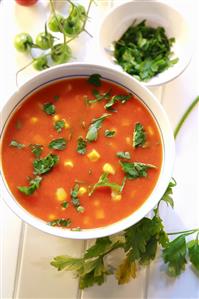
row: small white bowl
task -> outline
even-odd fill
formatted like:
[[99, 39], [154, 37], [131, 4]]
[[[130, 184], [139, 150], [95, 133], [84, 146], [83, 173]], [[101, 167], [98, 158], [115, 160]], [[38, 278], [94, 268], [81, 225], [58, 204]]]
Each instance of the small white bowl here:
[[187, 21], [177, 10], [163, 3], [155, 1], [132, 1], [123, 4], [112, 9], [104, 18], [100, 27], [98, 40], [99, 44], [99, 49], [107, 65], [123, 71], [121, 66], [115, 63], [113, 59], [113, 55], [112, 51], [109, 51], [110, 47], [114, 41], [117, 41], [135, 20], [139, 21], [146, 20], [148, 25], [154, 27], [160, 26], [164, 27], [169, 38], [174, 37], [175, 41], [172, 50], [174, 53], [174, 58], [178, 57], [179, 59], [178, 63], [146, 82], [141, 82], [146, 86], [155, 86], [164, 84], [174, 79], [183, 72], [190, 62], [193, 50], [193, 46], [191, 30]]
[[74, 63], [65, 65], [61, 65], [42, 72], [27, 82], [16, 91], [7, 102], [2, 111], [1, 116], [1, 133], [3, 137], [5, 126], [11, 115], [25, 97], [39, 88], [56, 80], [62, 79], [66, 77], [75, 77], [88, 76], [94, 73], [101, 74], [102, 77], [126, 88], [138, 97], [143, 104], [147, 107], [154, 118], [159, 128], [163, 146], [163, 159], [161, 171], [156, 185], [150, 196], [148, 198], [136, 211], [129, 216], [113, 224], [104, 227], [92, 229], [84, 229], [80, 231], [72, 231], [68, 229], [49, 226], [46, 222], [32, 215], [19, 204], [10, 191], [1, 168], [0, 185], [0, 189], [3, 195], [4, 200], [17, 216], [27, 223], [45, 232], [61, 237], [77, 239], [83, 239], [96, 238], [116, 233], [134, 224], [144, 217], [148, 212], [152, 210], [162, 196], [167, 187], [172, 174], [175, 150], [173, 133], [166, 114], [161, 105], [152, 93], [136, 80], [127, 74], [119, 72], [110, 68], [92, 64]]

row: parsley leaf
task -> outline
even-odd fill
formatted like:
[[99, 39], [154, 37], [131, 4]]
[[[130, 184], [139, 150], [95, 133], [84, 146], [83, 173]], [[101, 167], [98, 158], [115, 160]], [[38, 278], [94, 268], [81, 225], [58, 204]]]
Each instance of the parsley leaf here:
[[66, 148], [67, 142], [65, 138], [57, 138], [59, 139], [55, 139], [50, 142], [48, 147], [51, 149], [58, 150], [64, 150]]
[[126, 257], [123, 261], [119, 266], [117, 270], [116, 271], [115, 276], [118, 281], [118, 285], [128, 283], [131, 279], [136, 277], [136, 263], [131, 261], [130, 261], [129, 257]]
[[131, 154], [128, 152], [117, 152], [116, 155], [118, 158], [130, 160], [131, 158]]
[[104, 137], [109, 137], [109, 138], [114, 136], [116, 133], [116, 131], [112, 130], [107, 130], [109, 129], [105, 130], [104, 135], [106, 136]]
[[167, 203], [167, 205], [170, 205], [173, 209], [174, 205], [174, 202], [171, 196], [173, 193], [173, 192], [172, 188], [176, 186], [177, 184], [174, 178], [173, 177], [169, 184], [165, 192], [160, 201], [163, 201]]
[[103, 122], [107, 117], [111, 116], [111, 114], [103, 114], [102, 116], [96, 119], [93, 119], [90, 126], [89, 127], [86, 137], [86, 141], [87, 140], [90, 142], [96, 141], [98, 136], [98, 132], [101, 127], [101, 126]]
[[63, 131], [62, 130], [65, 128], [65, 124], [64, 120], [57, 120], [54, 125], [55, 130], [59, 133]]
[[79, 185], [77, 184], [76, 183], [71, 191], [70, 196], [71, 194], [71, 201], [77, 212], [82, 213], [83, 213], [85, 209], [83, 208], [85, 207], [81, 206], [79, 198], [78, 199]]
[[20, 143], [15, 140], [13, 140], [10, 142], [10, 146], [15, 147], [19, 149], [21, 149], [25, 147], [25, 145]]
[[164, 250], [163, 251], [163, 258], [165, 263], [168, 263], [168, 273], [172, 276], [178, 276], [181, 272], [185, 270], [186, 258], [186, 245], [185, 234], [182, 234], [172, 241], [168, 243], [168, 244]]
[[128, 95], [116, 95], [111, 98], [105, 105], [104, 108], [108, 110], [112, 109], [112, 107], [114, 104], [119, 102], [123, 104], [127, 102], [128, 100], [132, 98], [132, 94], [129, 93]]
[[101, 82], [101, 75], [99, 74], [92, 74], [88, 79], [88, 81], [89, 83], [98, 87], [100, 87], [102, 83]]
[[154, 169], [157, 167], [151, 164], [146, 164], [138, 162], [130, 162], [120, 161], [122, 168], [128, 179], [135, 179], [141, 177], [145, 177], [147, 176], [147, 172], [150, 168]]
[[96, 98], [92, 99], [88, 99], [87, 98], [86, 103], [90, 105], [91, 104], [97, 103], [98, 102], [104, 99], [109, 99], [110, 97], [110, 90], [107, 92], [99, 94], [101, 93], [97, 90], [95, 88], [92, 92], [94, 97]]
[[197, 237], [196, 239], [189, 242], [188, 245], [188, 251], [190, 260], [192, 264], [195, 268], [195, 269], [199, 271], [199, 244], [198, 235], [197, 233]]
[[34, 174], [43, 174], [48, 172], [58, 163], [59, 159], [59, 157], [57, 155], [49, 154], [47, 156], [42, 159], [36, 159], [33, 163], [34, 170]]
[[29, 186], [18, 186], [17, 188], [18, 190], [26, 195], [30, 195], [34, 193], [39, 187], [42, 180], [43, 179], [39, 176], [34, 177], [36, 178], [30, 179], [29, 184]]
[[49, 102], [50, 103], [44, 103], [43, 106], [43, 111], [47, 113], [45, 114], [52, 115], [56, 113], [56, 112], [54, 104], [53, 104]]
[[69, 202], [65, 201], [61, 203], [61, 206], [64, 208], [68, 208], [69, 204]]
[[146, 133], [143, 126], [141, 125], [143, 124], [137, 123], [136, 123], [133, 134], [133, 146], [134, 148], [138, 147], [143, 146], [146, 141]]
[[77, 151], [78, 153], [84, 155], [86, 152], [86, 148], [87, 144], [85, 140], [81, 137], [78, 138]]
[[32, 152], [35, 156], [36, 158], [40, 158], [41, 154], [43, 150], [43, 146], [39, 144], [30, 144], [30, 147]]
[[66, 270], [75, 271], [79, 271], [83, 266], [83, 259], [81, 258], [74, 258], [67, 256], [58, 256], [54, 258], [52, 262], [51, 260], [51, 265], [57, 268], [58, 270], [59, 271], [64, 269]]
[[67, 227], [71, 225], [71, 221], [68, 217], [67, 219], [63, 218], [60, 218], [53, 220], [47, 223], [48, 225], [52, 226], [63, 227]]

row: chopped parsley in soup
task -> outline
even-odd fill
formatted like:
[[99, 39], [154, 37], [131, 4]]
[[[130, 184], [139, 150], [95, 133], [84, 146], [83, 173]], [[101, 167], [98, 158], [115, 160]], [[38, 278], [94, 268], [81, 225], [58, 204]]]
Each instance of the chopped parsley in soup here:
[[2, 154], [2, 169], [9, 188], [20, 205], [33, 215], [42, 219], [52, 226], [67, 227], [72, 229], [91, 228], [106, 226], [129, 216], [143, 204], [153, 190], [160, 173], [162, 161], [162, 146], [160, 134], [153, 116], [141, 101], [124, 88], [109, 81], [102, 80], [100, 75], [95, 74], [87, 78], [73, 78], [56, 81], [37, 90], [26, 98], [12, 115], [4, 131], [1, 148]]

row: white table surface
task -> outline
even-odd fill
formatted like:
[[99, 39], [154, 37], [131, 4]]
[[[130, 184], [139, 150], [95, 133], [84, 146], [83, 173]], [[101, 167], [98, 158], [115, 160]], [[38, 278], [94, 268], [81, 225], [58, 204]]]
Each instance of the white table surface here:
[[[54, 237], [41, 232], [23, 223], [9, 210], [4, 201], [0, 199], [0, 294], [2, 299], [9, 298], [39, 299], [43, 298], [96, 299], [108, 298], [115, 299], [134, 298], [138, 299], [189, 298], [199, 298], [199, 276], [195, 276], [189, 264], [184, 273], [177, 279], [168, 278], [163, 270], [162, 259], [157, 257], [155, 262], [140, 271], [137, 278], [133, 281], [126, 285], [118, 286], [114, 278], [110, 276], [106, 283], [100, 287], [96, 286], [83, 291], [78, 291], [78, 281], [68, 272], [58, 272], [48, 264], [53, 256], [64, 254], [79, 256], [90, 242], [70, 240]], [[199, 172], [199, 161], [198, 157], [199, 147], [199, 111], [198, 107], [193, 112], [178, 136], [176, 143], [176, 158], [173, 177], [177, 180], [178, 184], [174, 191], [175, 207], [174, 211], [166, 207], [161, 211], [167, 231], [174, 231], [199, 227], [199, 190], [198, 186]], [[16, 53], [12, 43], [16, 32], [27, 31], [33, 35], [43, 30], [43, 24], [49, 12], [47, 0], [40, 0], [39, 4], [29, 8], [16, 5], [14, 0], [1, 0], [0, 6], [0, 110], [8, 98], [16, 88], [15, 81], [16, 71], [29, 61], [22, 54]], [[191, 63], [183, 74], [170, 83], [163, 86], [151, 89], [161, 102], [167, 112], [173, 128], [174, 128], [186, 108], [199, 93], [199, 8], [198, 0], [164, 0], [180, 10], [187, 16], [195, 29], [195, 49]], [[88, 26], [89, 32], [93, 34], [95, 38], [91, 39], [84, 33], [73, 46], [75, 54], [76, 61], [99, 62], [99, 55], [96, 48], [96, 33], [103, 15], [113, 6], [126, 0], [98, 0], [98, 6], [92, 8], [92, 17]], [[29, 68], [20, 75], [19, 80], [21, 84], [36, 73], [33, 69]], [[118, 254], [112, 258], [120, 258]], [[62, 5], [61, 0], [56, 3]], [[4, 194], [0, 194], [3, 199]]]

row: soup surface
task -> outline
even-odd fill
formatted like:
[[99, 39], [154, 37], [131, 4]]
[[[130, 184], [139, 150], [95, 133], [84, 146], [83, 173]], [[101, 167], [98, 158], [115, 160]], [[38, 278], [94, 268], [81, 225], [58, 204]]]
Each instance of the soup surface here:
[[161, 169], [162, 159], [162, 149], [161, 138], [156, 124], [152, 116], [147, 109], [138, 99], [123, 88], [111, 82], [102, 80], [97, 75], [93, 75], [89, 78], [72, 78], [54, 82], [41, 88], [26, 98], [12, 115], [5, 129], [1, 147], [2, 155], [2, 169], [9, 188], [17, 200], [27, 211], [54, 226], [68, 227], [74, 229], [102, 227], [120, 220], [128, 216], [141, 206], [150, 194], [156, 183]]

